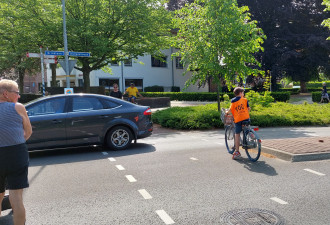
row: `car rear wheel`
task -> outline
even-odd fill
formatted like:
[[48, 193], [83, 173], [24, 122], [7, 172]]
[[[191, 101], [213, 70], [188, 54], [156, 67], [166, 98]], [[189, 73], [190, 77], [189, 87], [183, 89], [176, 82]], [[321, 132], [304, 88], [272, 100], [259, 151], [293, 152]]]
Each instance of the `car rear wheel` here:
[[115, 150], [120, 150], [125, 149], [131, 144], [133, 137], [132, 133], [129, 128], [122, 126], [116, 126], [109, 131], [107, 135], [106, 140], [107, 147], [108, 147]]

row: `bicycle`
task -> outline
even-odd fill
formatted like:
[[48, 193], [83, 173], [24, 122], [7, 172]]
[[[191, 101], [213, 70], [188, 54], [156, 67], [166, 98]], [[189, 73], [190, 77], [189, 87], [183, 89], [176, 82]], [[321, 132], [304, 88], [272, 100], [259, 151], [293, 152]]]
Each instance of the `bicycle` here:
[[[256, 126], [251, 126], [249, 121], [247, 122], [243, 122], [242, 131], [240, 135], [240, 145], [245, 151], [250, 161], [255, 162], [259, 159], [261, 152], [261, 140], [256, 132], [260, 129]], [[227, 151], [231, 154], [233, 154], [235, 150], [235, 124], [233, 120], [233, 116], [232, 115], [228, 115], [226, 114], [227, 110], [223, 108], [221, 110], [221, 119], [222, 121], [225, 125], [225, 140]]]

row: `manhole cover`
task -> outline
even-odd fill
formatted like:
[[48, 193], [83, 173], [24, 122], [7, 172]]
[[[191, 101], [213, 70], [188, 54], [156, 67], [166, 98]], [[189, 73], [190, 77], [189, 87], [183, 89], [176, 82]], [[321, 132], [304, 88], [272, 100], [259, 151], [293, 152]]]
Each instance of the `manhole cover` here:
[[283, 225], [285, 224], [285, 220], [279, 215], [273, 212], [266, 210], [257, 209], [253, 208], [249, 208], [247, 209], [243, 209], [230, 211], [222, 215], [222, 222], [229, 225]]

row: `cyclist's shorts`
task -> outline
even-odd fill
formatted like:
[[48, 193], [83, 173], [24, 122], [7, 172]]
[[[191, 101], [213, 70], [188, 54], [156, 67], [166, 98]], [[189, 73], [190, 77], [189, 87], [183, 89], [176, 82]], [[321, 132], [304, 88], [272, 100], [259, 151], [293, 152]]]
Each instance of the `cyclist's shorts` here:
[[237, 123], [235, 123], [235, 134], [239, 134], [242, 130], [242, 123], [246, 121], [250, 121], [250, 119], [246, 119], [246, 120], [241, 121]]
[[136, 97], [134, 96], [130, 96], [132, 97], [128, 97], [128, 101], [131, 102], [131, 98], [132, 99], [136, 100]]

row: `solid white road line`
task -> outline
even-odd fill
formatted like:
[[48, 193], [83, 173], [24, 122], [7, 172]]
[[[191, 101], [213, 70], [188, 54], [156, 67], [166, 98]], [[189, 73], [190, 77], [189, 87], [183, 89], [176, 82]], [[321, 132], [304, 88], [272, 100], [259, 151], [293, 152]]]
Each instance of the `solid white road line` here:
[[162, 219], [165, 224], [173, 224], [175, 223], [169, 215], [163, 210], [157, 210], [156, 212], [161, 219]]
[[274, 197], [270, 198], [270, 199], [278, 203], [283, 204], [289, 204], [283, 200], [280, 199], [276, 197]]
[[108, 158], [111, 162], [115, 162], [117, 160], [114, 158]]
[[126, 177], [129, 181], [130, 182], [136, 182], [137, 180], [131, 175], [126, 175]]
[[125, 170], [125, 168], [121, 165], [116, 165], [117, 169], [120, 170]]
[[198, 159], [193, 157], [189, 158], [194, 161], [197, 161]]
[[108, 153], [106, 152], [102, 152], [103, 155], [108, 155]]
[[312, 173], [313, 173], [320, 176], [325, 176], [325, 174], [319, 172], [309, 169], [304, 169], [304, 170], [309, 172]]
[[152, 196], [144, 189], [140, 189], [142, 190], [138, 190], [141, 195], [142, 195], [144, 199], [152, 199]]

